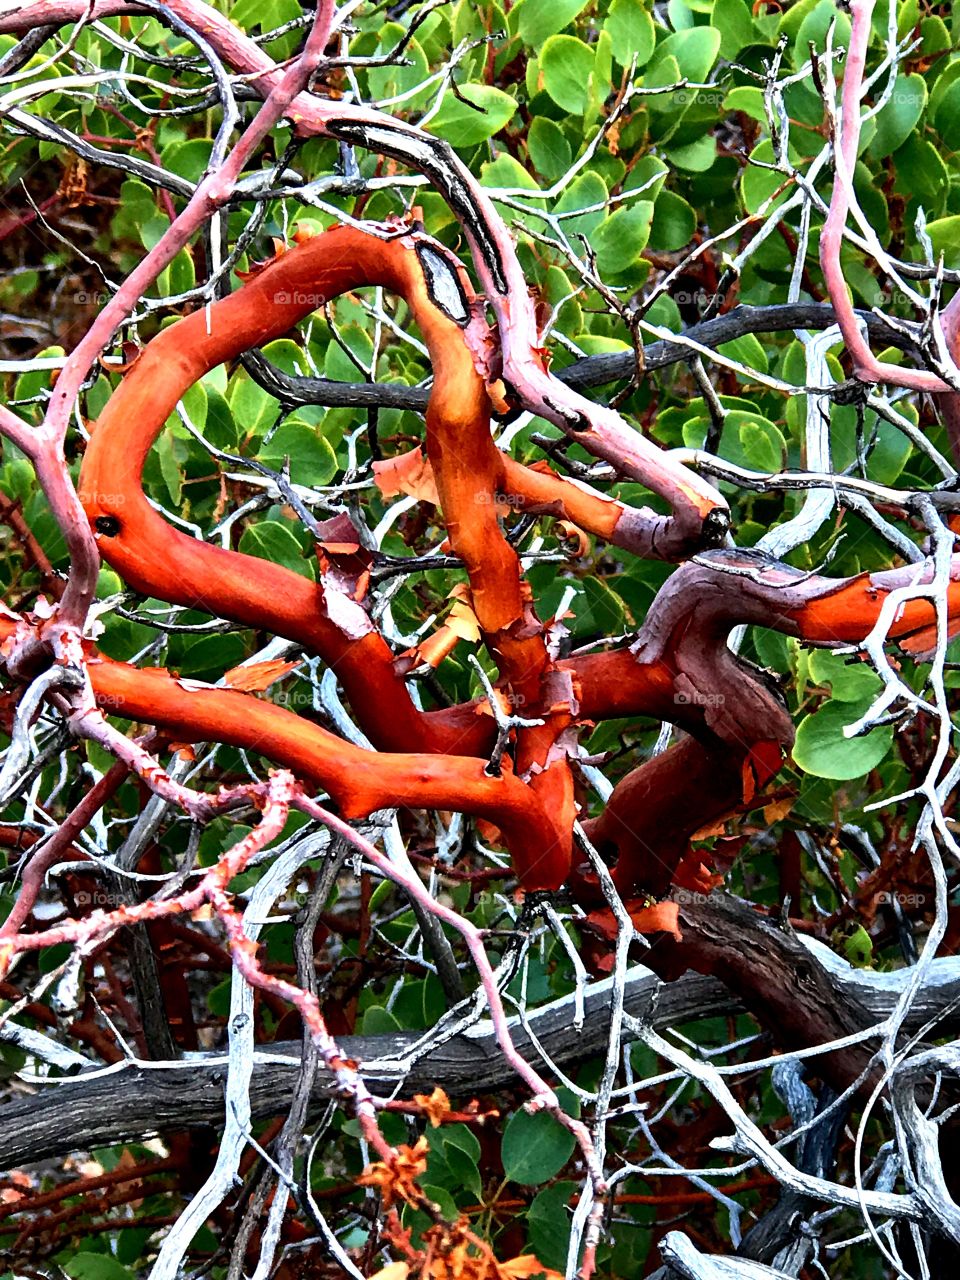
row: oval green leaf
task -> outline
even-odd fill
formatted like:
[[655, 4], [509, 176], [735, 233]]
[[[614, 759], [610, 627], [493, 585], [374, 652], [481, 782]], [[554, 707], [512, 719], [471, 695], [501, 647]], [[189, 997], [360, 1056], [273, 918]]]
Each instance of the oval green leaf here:
[[327, 440], [313, 427], [299, 421], [287, 421], [281, 425], [260, 452], [259, 459], [267, 466], [278, 471], [282, 468], [285, 458], [289, 458], [291, 479], [296, 484], [319, 486], [328, 484], [337, 473], [338, 467], [336, 455]]
[[547, 1111], [541, 1111], [532, 1115], [521, 1109], [513, 1114], [504, 1130], [501, 1151], [505, 1174], [510, 1180], [525, 1185], [537, 1185], [547, 1181], [558, 1173], [570, 1159], [575, 1147], [575, 1137], [560, 1125]]
[[584, 111], [589, 98], [589, 80], [594, 68], [595, 55], [593, 50], [582, 41], [572, 36], [556, 35], [547, 39], [540, 56], [540, 67], [546, 91], [557, 105], [569, 112], [580, 116]]
[[507, 93], [488, 85], [466, 84], [459, 89], [460, 98], [449, 91], [430, 126], [434, 133], [450, 142], [456, 148], [466, 148], [474, 146], [497, 134], [511, 119], [516, 112], [517, 102]]
[[603, 28], [611, 38], [614, 58], [622, 67], [629, 67], [635, 58], [638, 69], [647, 63], [655, 47], [655, 27], [651, 15], [641, 0], [613, 0]]
[[798, 727], [793, 753], [794, 761], [803, 772], [819, 777], [840, 781], [860, 778], [881, 763], [890, 750], [893, 739], [893, 727], [888, 725], [880, 726], [857, 738], [844, 737], [844, 727], [856, 722], [871, 705], [868, 700], [855, 703], [831, 701], [803, 719]]
[[519, 17], [519, 32], [525, 44], [537, 48], [552, 35], [563, 30], [586, 5], [586, 0], [524, 0]]

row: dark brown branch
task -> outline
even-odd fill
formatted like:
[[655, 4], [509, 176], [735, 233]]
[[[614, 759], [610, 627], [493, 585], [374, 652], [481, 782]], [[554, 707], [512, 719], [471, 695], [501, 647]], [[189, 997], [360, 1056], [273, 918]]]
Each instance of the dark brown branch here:
[[[629, 1013], [659, 1028], [750, 1008], [783, 1047], [822, 1043], [854, 1018], [856, 1030], [888, 1016], [899, 993], [874, 986], [851, 970], [849, 978], [828, 972], [799, 938], [735, 899], [716, 894], [681, 908], [680, 923], [688, 932], [689, 956], [657, 941], [652, 956], [658, 966], [705, 962], [723, 971], [725, 981], [688, 973], [666, 984], [635, 969], [627, 981], [625, 1007]], [[167, 1070], [126, 1067], [92, 1079], [71, 1081], [0, 1108], [0, 1169], [56, 1157], [79, 1150], [137, 1140], [166, 1129], [223, 1124], [225, 1065], [222, 1060], [215, 1064], [198, 1063]], [[410, 1067], [373, 1065], [377, 1059], [402, 1059], [420, 1039], [419, 1033], [340, 1039], [343, 1055], [367, 1064], [362, 1073], [372, 1089], [408, 1096], [440, 1086], [453, 1095], [474, 1095], [514, 1086], [515, 1079], [490, 1030], [485, 1036], [458, 1036], [433, 1048]], [[573, 997], [560, 1000], [529, 1014], [529, 1026], [557, 1065], [568, 1066], [603, 1051], [607, 1042], [611, 988], [604, 982], [587, 991], [583, 1031], [572, 1029]], [[299, 1041], [260, 1047], [258, 1052], [291, 1056], [295, 1062], [255, 1065], [250, 1093], [253, 1119], [275, 1116], [290, 1106], [298, 1077]], [[960, 982], [925, 987], [918, 994], [904, 1026], [909, 1032], [940, 1012], [937, 1035], [951, 1034], [960, 1024], [960, 1013], [950, 1005], [960, 994]], [[329, 1096], [330, 1076], [319, 1070], [310, 1107], [317, 1110]], [[530, 1060], [536, 1051], [521, 1024], [510, 1024], [516, 1047]], [[789, 1011], [801, 1008], [806, 1015], [791, 1032]], [[837, 1069], [846, 1079], [851, 1063], [841, 1059]], [[815, 1059], [825, 1075], [823, 1063], [839, 1054]]]
[[[259, 385], [289, 408], [305, 405], [321, 405], [329, 407], [396, 408], [425, 412], [430, 390], [393, 383], [345, 383], [324, 378], [290, 375], [270, 363], [257, 349], [244, 355], [243, 364]], [[832, 306], [814, 302], [765, 306], [740, 305], [727, 313], [694, 325], [682, 335], [712, 349], [746, 334], [774, 333], [799, 328], [822, 330], [836, 322]], [[637, 363], [633, 352], [617, 352], [585, 357], [555, 372], [558, 379], [577, 391], [632, 377]], [[645, 371], [649, 372], [689, 360], [691, 348], [679, 340], [655, 342], [642, 347]], [[859, 310], [856, 315], [866, 323], [872, 337], [916, 355], [916, 347], [903, 335], [887, 326], [879, 316]]]

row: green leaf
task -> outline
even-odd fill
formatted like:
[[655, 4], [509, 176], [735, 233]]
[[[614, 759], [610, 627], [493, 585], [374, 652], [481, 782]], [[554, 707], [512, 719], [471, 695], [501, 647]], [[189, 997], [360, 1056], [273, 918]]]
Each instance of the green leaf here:
[[161, 435], [157, 445], [157, 451], [162, 476], [168, 492], [174, 505], [179, 507], [181, 500], [183, 475], [180, 464], [176, 456], [176, 448], [173, 433], [165, 430]]
[[292, 417], [282, 424], [260, 451], [259, 458], [266, 465], [277, 471], [281, 469], [285, 456], [290, 458], [290, 476], [294, 483], [311, 486], [327, 485], [337, 475], [338, 467], [336, 455], [329, 443], [315, 427]]
[[[866, 412], [863, 425], [864, 442], [874, 442], [868, 458], [867, 470], [868, 478], [882, 484], [892, 485], [899, 478], [910, 455], [912, 448], [909, 438], [891, 424], [877, 418], [871, 410]], [[854, 406], [836, 406], [831, 425], [831, 442], [834, 470], [844, 470], [857, 462], [857, 414]], [[904, 416], [913, 421], [916, 416], [911, 405], [904, 404]]]
[[611, 90], [613, 71], [612, 41], [607, 31], [601, 31], [595, 46], [594, 66], [588, 84], [588, 100], [584, 115], [585, 126], [592, 122], [601, 112], [605, 101]]
[[[30, 399], [39, 395], [42, 391], [51, 389], [53, 379], [56, 375], [54, 371], [47, 369], [32, 369], [18, 376], [15, 385], [14, 394], [16, 399]], [[57, 344], [44, 348], [37, 353], [38, 358], [61, 357], [65, 356], [65, 348]], [[4, 440], [4, 448], [9, 447]]]
[[913, 197], [921, 202], [928, 214], [938, 214], [943, 211], [945, 197], [949, 187], [948, 170], [936, 147], [928, 140], [915, 134], [909, 138], [894, 154], [892, 158], [896, 171], [899, 190], [912, 193]]
[[540, 192], [540, 188], [528, 169], [505, 151], [493, 161], [485, 162], [481, 167], [481, 180], [484, 186], [492, 188], [519, 188], [535, 194]]
[[453, 1123], [442, 1127], [438, 1132], [441, 1133], [444, 1146], [451, 1145], [457, 1146], [466, 1153], [475, 1161], [479, 1161], [482, 1149], [480, 1143], [476, 1136], [466, 1125], [459, 1123]]
[[537, 48], [549, 37], [562, 30], [575, 18], [586, 5], [587, 0], [524, 0], [519, 17], [519, 33], [525, 44]]
[[585, 354], [592, 355], [614, 353], [631, 350], [630, 344], [621, 339], [598, 334], [580, 333], [575, 336], [575, 341]]
[[393, 1034], [403, 1029], [400, 1023], [389, 1010], [379, 1005], [373, 1005], [364, 1012], [362, 1020], [362, 1035], [382, 1035]]
[[[770, 209], [776, 208], [786, 200], [793, 192], [793, 184], [781, 173], [762, 166], [772, 164], [775, 158], [772, 145], [768, 139], [762, 139], [749, 156], [750, 163], [744, 168], [741, 179], [741, 197], [746, 211], [751, 214], [756, 214], [770, 197], [779, 192]], [[791, 160], [797, 159], [791, 154]]]
[[571, 1222], [569, 1203], [578, 1186], [575, 1182], [563, 1180], [542, 1189], [533, 1199], [527, 1212], [527, 1222], [530, 1246], [540, 1262], [549, 1267], [562, 1273], [565, 1268]]
[[195, 270], [192, 255], [187, 251], [181, 251], [161, 274], [160, 279], [167, 282], [159, 287], [159, 292], [168, 292], [175, 295], [183, 294], [194, 288], [196, 281]]
[[302, 348], [290, 338], [281, 338], [266, 344], [262, 349], [263, 355], [274, 365], [290, 375], [304, 375], [309, 371]]
[[537, 116], [533, 120], [528, 131], [527, 140], [528, 153], [535, 169], [549, 181], [553, 181], [559, 178], [569, 169], [572, 159], [572, 150], [569, 142], [559, 125], [543, 116]]
[[216, 679], [226, 671], [239, 664], [245, 656], [246, 648], [243, 638], [239, 635], [232, 633], [227, 635], [204, 636], [190, 642], [183, 655], [178, 661], [177, 668], [182, 675], [191, 677]]
[[460, 93], [467, 103], [448, 91], [439, 110], [430, 123], [431, 131], [450, 142], [456, 149], [473, 147], [498, 133], [512, 119], [517, 107], [516, 101], [509, 94], [491, 86], [468, 83], [460, 88]]
[[684, 146], [668, 148], [665, 152], [665, 156], [676, 168], [691, 172], [700, 173], [705, 172], [711, 168], [716, 157], [716, 139], [709, 133], [695, 141]]
[[458, 1213], [456, 1202], [448, 1190], [428, 1184], [424, 1184], [422, 1190], [429, 1200], [437, 1207], [444, 1218], [451, 1222], [457, 1221]]
[[301, 546], [290, 530], [278, 521], [265, 520], [248, 526], [240, 537], [239, 552], [277, 563], [307, 578], [314, 578], [312, 565], [304, 560]]
[[576, 295], [577, 291], [568, 277], [559, 267], [551, 266], [546, 272], [542, 287], [545, 300], [552, 308], [559, 307], [558, 320], [564, 332], [570, 333], [577, 332], [582, 326], [582, 312]]
[[712, 27], [700, 26], [677, 32], [665, 39], [657, 48], [651, 68], [659, 67], [666, 58], [672, 56], [676, 61], [682, 77], [694, 83], [705, 81], [719, 52], [721, 40], [720, 32]]
[[181, 420], [179, 410], [182, 410], [190, 424], [198, 430], [203, 431], [206, 423], [208, 403], [208, 394], [205, 386], [199, 382], [186, 389], [178, 403], [178, 409], [169, 415], [166, 425], [178, 439], [190, 440], [190, 433]]
[[955, 267], [960, 261], [960, 215], [952, 215], [927, 223], [927, 229], [935, 254], [943, 254], [946, 267]]
[[684, 91], [674, 88], [682, 79], [679, 65], [674, 57], [668, 56], [658, 60], [655, 66], [648, 68], [644, 76], [644, 88], [649, 91], [662, 88], [662, 93], [655, 94], [651, 92], [645, 99], [645, 106], [658, 130], [663, 131], [664, 125], [663, 116], [669, 116], [668, 134], [676, 129], [693, 97], [692, 91], [689, 95]]
[[169, 169], [175, 174], [193, 183], [199, 182], [209, 163], [212, 146], [211, 139], [191, 139], [173, 143], [164, 148], [161, 157], [162, 166]]
[[857, 721], [869, 708], [870, 700], [861, 702], [828, 701], [819, 710], [803, 718], [798, 727], [793, 753], [794, 761], [801, 770], [818, 777], [839, 780], [849, 780], [862, 777], [882, 762], [890, 750], [893, 742], [893, 727], [888, 725], [879, 726], [856, 738], [844, 737], [843, 727]]
[[[960, 105], [960, 74], [956, 74], [947, 88], [941, 89], [941, 83], [937, 84], [937, 96], [931, 97], [931, 113], [935, 127], [944, 139], [952, 135]], [[945, 80], [946, 75], [940, 78]]]
[[859, 967], [871, 967], [873, 962], [873, 943], [865, 928], [860, 924], [851, 935], [844, 940], [844, 953], [850, 964]]
[[[569, 213], [581, 209], [592, 210], [584, 214], [563, 219], [564, 230], [569, 238], [579, 234], [589, 237], [605, 218], [604, 206], [608, 198], [607, 188], [600, 176], [594, 171], [587, 171], [576, 179], [563, 193], [554, 207], [554, 214]], [[593, 208], [599, 204], [601, 208]]]
[[648, 61], [655, 47], [656, 32], [653, 19], [641, 0], [613, 0], [603, 27], [612, 40], [614, 58], [623, 68], [628, 68], [635, 57], [637, 67], [642, 68]]
[[783, 460], [783, 450], [778, 456], [775, 440], [771, 438], [771, 434], [767, 432], [756, 423], [746, 422], [740, 427], [740, 442], [745, 454], [753, 468], [759, 471], [772, 472], [778, 470]]
[[[722, 431], [719, 452], [721, 456], [741, 467], [764, 472], [775, 472], [781, 468], [787, 445], [780, 430], [774, 423], [759, 415], [740, 410], [732, 410], [727, 414]], [[683, 433], [685, 442], [695, 447], [701, 447], [707, 424], [703, 418], [698, 418], [684, 425]], [[694, 441], [698, 430], [702, 433], [699, 441]]]
[[745, 0], [716, 0], [713, 10], [711, 24], [721, 33], [720, 56], [725, 59], [732, 60], [745, 48], [756, 41], [756, 33], [750, 10]]
[[914, 56], [926, 59], [951, 48], [951, 38], [946, 25], [938, 15], [931, 15], [923, 18], [920, 24], [921, 36], [921, 44]]
[[818, 650], [810, 655], [808, 667], [810, 678], [818, 684], [830, 684], [833, 699], [844, 702], [856, 702], [868, 700], [876, 696], [882, 688], [882, 682], [875, 672], [866, 664], [826, 650]]
[[[410, 65], [399, 65], [395, 63], [382, 67], [369, 69], [367, 73], [369, 89], [372, 96], [377, 99], [387, 98], [413, 90], [427, 78], [430, 71], [427, 58], [417, 39], [411, 39], [405, 44], [403, 56]], [[399, 23], [387, 22], [383, 28], [374, 54], [381, 56], [391, 53], [407, 33]], [[423, 96], [429, 94], [429, 89], [422, 94], [414, 94], [404, 102], [404, 107], [418, 104]]]
[[477, 1197], [482, 1196], [482, 1180], [477, 1164], [479, 1156], [479, 1143], [475, 1152], [461, 1143], [451, 1140], [444, 1127], [429, 1132], [431, 1152], [425, 1177], [428, 1182], [435, 1182], [456, 1190], [464, 1188]]
[[766, 116], [763, 93], [761, 89], [755, 86], [734, 86], [725, 96], [723, 105], [726, 112], [739, 111], [762, 124], [766, 122]]
[[663, 251], [676, 251], [688, 245], [696, 230], [696, 214], [694, 210], [684, 198], [669, 190], [663, 190], [657, 198], [650, 232], [649, 245], [651, 249]]
[[576, 1145], [574, 1136], [544, 1110], [532, 1115], [520, 1109], [512, 1115], [504, 1130], [501, 1147], [501, 1152], [505, 1175], [509, 1180], [525, 1185], [536, 1185], [547, 1181], [558, 1173], [570, 1159]]
[[675, 31], [686, 30], [696, 25], [692, 6], [685, 0], [668, 0], [667, 7], [667, 17], [671, 28]]
[[601, 223], [592, 239], [592, 246], [597, 256], [597, 263], [601, 273], [617, 274], [629, 268], [639, 259], [648, 241], [654, 208], [653, 204], [647, 201], [635, 201], [628, 206], [622, 207]]
[[820, 0], [812, 12], [808, 12], [801, 23], [794, 42], [793, 55], [794, 66], [798, 68], [808, 62], [810, 57], [809, 44], [813, 43], [818, 52], [824, 52], [827, 32], [830, 26], [834, 24], [832, 42], [834, 51], [839, 47], [848, 48], [851, 26], [849, 17], [837, 8], [832, 0]]
[[594, 69], [595, 52], [582, 41], [574, 37], [565, 35], [553, 35], [546, 41], [540, 55], [540, 67], [546, 91], [557, 105], [574, 115], [582, 115], [588, 102], [590, 77]]
[[110, 1254], [81, 1252], [75, 1254], [62, 1264], [64, 1271], [74, 1280], [134, 1280], [134, 1273], [120, 1263]]
[[[263, 31], [271, 30], [300, 17], [302, 12], [298, 0], [245, 0], [238, 0], [245, 8], [244, 26], [252, 26], [259, 23]], [[232, 21], [239, 22], [237, 6], [231, 14]], [[272, 41], [269, 48], [274, 52], [276, 44]]]
[[324, 360], [324, 373], [327, 378], [348, 382], [354, 381], [363, 376], [361, 371], [369, 368], [373, 353], [373, 345], [369, 333], [358, 323], [350, 322], [339, 327], [339, 337], [356, 359], [356, 363], [338, 341], [329, 341]]
[[766, 353], [758, 338], [752, 334], [745, 334], [718, 347], [718, 352], [731, 359], [738, 361], [765, 374], [768, 370], [768, 361]]
[[264, 391], [244, 372], [240, 372], [234, 377], [228, 396], [228, 401], [234, 419], [244, 437], [263, 434], [276, 418], [280, 405], [278, 400]]
[[875, 118], [876, 131], [869, 147], [870, 155], [876, 159], [882, 159], [896, 150], [908, 139], [915, 128], [926, 106], [927, 90], [925, 82], [920, 75], [898, 75], [889, 100]]
[[224, 397], [218, 391], [207, 387], [207, 412], [204, 433], [206, 437], [214, 447], [236, 453], [240, 439], [231, 409]]

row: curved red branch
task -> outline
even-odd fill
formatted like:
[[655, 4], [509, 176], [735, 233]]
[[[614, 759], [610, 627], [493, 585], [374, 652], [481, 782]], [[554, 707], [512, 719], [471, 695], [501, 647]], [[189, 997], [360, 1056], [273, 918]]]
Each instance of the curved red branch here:
[[[565, 878], [567, 863], [557, 852], [564, 847], [554, 824], [527, 786], [511, 772], [507, 761], [501, 778], [487, 776], [483, 759], [454, 756], [373, 752], [356, 746], [288, 710], [245, 693], [180, 678], [161, 668], [140, 669], [89, 651], [87, 665], [98, 706], [108, 714], [156, 726], [174, 738], [191, 742], [220, 742], [256, 751], [314, 786], [329, 790], [347, 819], [363, 818], [379, 809], [398, 806], [458, 810], [486, 819], [499, 827], [510, 850], [518, 876], [527, 888], [557, 888]], [[0, 616], [0, 641], [12, 635], [16, 624]]]
[[[493, 202], [450, 145], [420, 129], [382, 113], [310, 93], [299, 93], [285, 113], [301, 134], [330, 137], [382, 153], [426, 174], [446, 199], [463, 228], [484, 293], [497, 316], [502, 379], [524, 408], [559, 426], [592, 453], [616, 465], [622, 473], [650, 488], [671, 504], [672, 517], [643, 512], [646, 554], [672, 559], [721, 542], [730, 524], [727, 503], [711, 483], [690, 471], [625, 422], [617, 412], [589, 400], [551, 376], [543, 364], [534, 307], [510, 234]], [[184, 22], [201, 27], [205, 38], [229, 66], [246, 76], [264, 98], [280, 86], [284, 73], [254, 41], [202, 0], [169, 0], [168, 8]], [[90, 14], [90, 0], [38, 0], [28, 8], [0, 17], [0, 34], [50, 22], [59, 24]], [[93, 17], [138, 11], [135, 4], [93, 0]]]

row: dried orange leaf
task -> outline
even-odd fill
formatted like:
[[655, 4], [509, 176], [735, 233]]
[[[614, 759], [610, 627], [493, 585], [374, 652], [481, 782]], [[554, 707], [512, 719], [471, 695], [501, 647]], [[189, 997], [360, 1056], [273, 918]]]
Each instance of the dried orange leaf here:
[[412, 1148], [405, 1144], [399, 1145], [389, 1161], [371, 1163], [356, 1179], [359, 1186], [372, 1186], [379, 1189], [383, 1197], [385, 1207], [390, 1208], [398, 1199], [415, 1205], [420, 1199], [416, 1181], [426, 1169], [428, 1148], [427, 1140], [421, 1137]]
[[526, 1254], [498, 1264], [500, 1272], [513, 1280], [525, 1280], [525, 1278], [542, 1276], [549, 1280], [563, 1280], [562, 1274], [548, 1268], [541, 1263], [534, 1254]]
[[449, 1098], [443, 1089], [436, 1086], [430, 1095], [419, 1094], [414, 1096], [414, 1101], [428, 1118], [432, 1127], [437, 1128], [451, 1113]]
[[797, 800], [797, 797], [788, 797], [775, 801], [764, 807], [763, 811], [764, 821], [769, 825], [784, 818], [789, 814]]
[[699, 828], [689, 837], [693, 841], [703, 841], [713, 837], [725, 834], [726, 830], [727, 818], [726, 817], [710, 822]]

